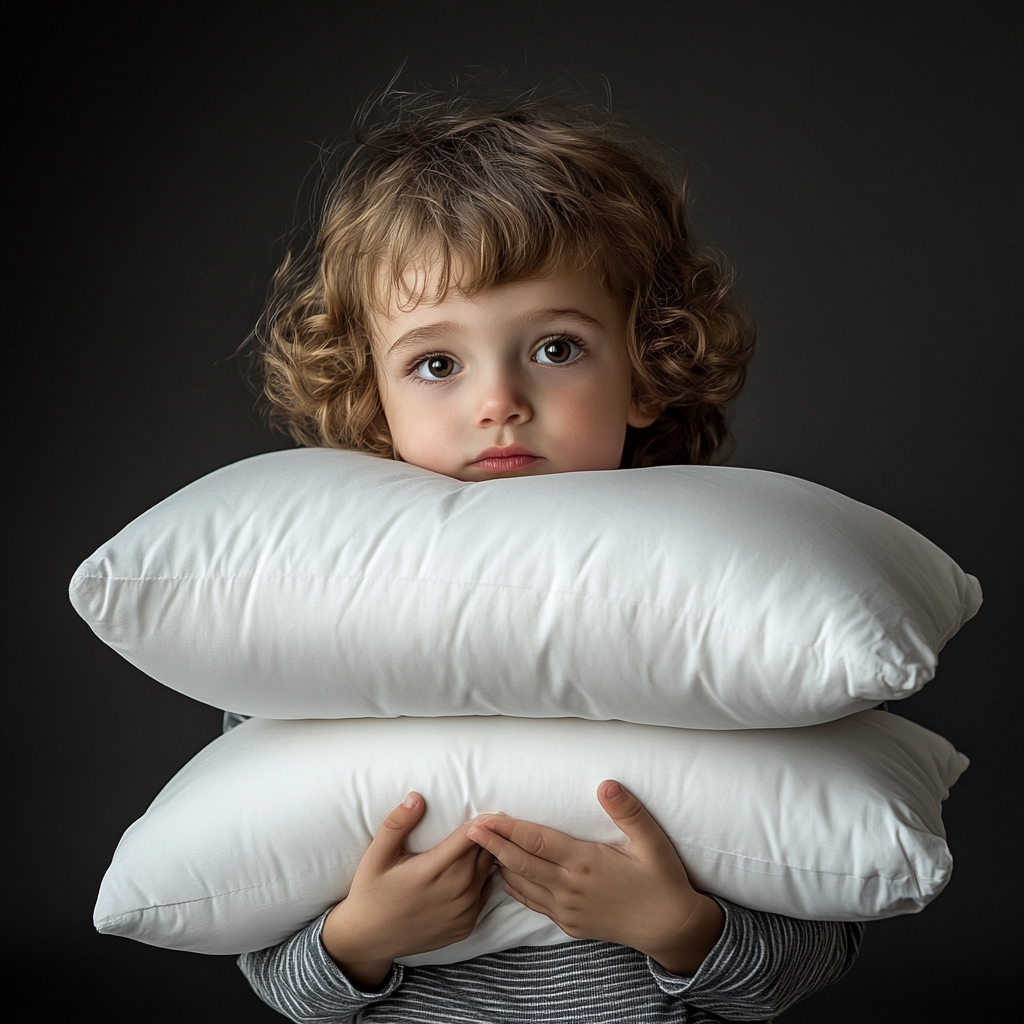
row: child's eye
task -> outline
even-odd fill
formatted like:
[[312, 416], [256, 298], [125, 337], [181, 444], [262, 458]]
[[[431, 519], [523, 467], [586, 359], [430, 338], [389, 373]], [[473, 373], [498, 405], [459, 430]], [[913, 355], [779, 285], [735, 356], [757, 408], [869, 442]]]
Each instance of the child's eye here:
[[427, 357], [417, 364], [414, 368], [415, 375], [426, 380], [444, 380], [463, 368], [450, 356], [436, 354]]
[[582, 353], [581, 347], [569, 337], [556, 337], [545, 340], [533, 358], [539, 363], [547, 365], [563, 365], [575, 361]]

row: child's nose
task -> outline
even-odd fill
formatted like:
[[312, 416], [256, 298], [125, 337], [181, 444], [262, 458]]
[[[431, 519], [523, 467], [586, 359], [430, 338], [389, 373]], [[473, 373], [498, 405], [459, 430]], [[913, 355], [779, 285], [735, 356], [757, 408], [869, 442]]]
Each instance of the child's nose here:
[[500, 372], [495, 374], [486, 381], [479, 397], [477, 421], [479, 426], [512, 425], [524, 423], [532, 418], [532, 408], [524, 389], [511, 373]]

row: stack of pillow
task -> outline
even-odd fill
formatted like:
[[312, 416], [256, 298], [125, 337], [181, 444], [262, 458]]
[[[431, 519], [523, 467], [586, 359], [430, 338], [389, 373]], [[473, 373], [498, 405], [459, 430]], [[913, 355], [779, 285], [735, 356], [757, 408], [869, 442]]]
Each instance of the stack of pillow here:
[[[980, 585], [930, 542], [893, 518], [815, 484], [763, 471], [690, 466], [557, 475], [467, 484], [402, 463], [317, 448], [262, 455], [224, 468], [181, 490], [133, 522], [82, 565], [70, 585], [73, 604], [100, 637], [144, 672], [195, 699], [254, 718], [211, 743], [177, 774], [122, 839], [100, 889], [96, 927], [157, 945], [211, 953], [240, 953], [280, 942], [346, 894], [359, 859], [385, 816], [411, 788], [426, 796], [428, 810], [408, 846], [424, 851], [475, 814], [499, 810], [588, 840], [623, 841], [596, 801], [597, 783], [615, 777], [642, 800], [674, 842], [696, 887], [753, 908], [809, 919], [870, 920], [919, 910], [944, 888], [951, 870], [940, 804], [968, 762], [944, 739], [875, 705], [911, 696], [933, 676], [939, 650], [981, 604]], [[496, 888], [471, 937], [403, 963], [449, 963], [515, 945], [567, 942], [567, 935]]]

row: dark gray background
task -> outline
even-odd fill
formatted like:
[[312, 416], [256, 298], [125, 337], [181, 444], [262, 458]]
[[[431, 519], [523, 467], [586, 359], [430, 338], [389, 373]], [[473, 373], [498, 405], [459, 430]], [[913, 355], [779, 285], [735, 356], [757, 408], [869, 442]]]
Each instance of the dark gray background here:
[[947, 804], [946, 819], [957, 864], [949, 889], [921, 915], [871, 926], [860, 962], [844, 982], [786, 1016], [793, 1021], [978, 1020], [1008, 988], [1018, 957], [1018, 664], [1010, 649], [1020, 632], [1016, 449], [1012, 439], [1020, 380], [1020, 136], [1019, 23], [1009, 3], [638, 3], [219, 4], [212, 14], [187, 5], [8, 5], [6, 88], [4, 354], [9, 502], [5, 711], [8, 802], [4, 940], [10, 981], [4, 999], [11, 1020], [250, 1021], [280, 1019], [252, 997], [230, 960], [156, 950], [92, 932], [91, 901], [118, 837], [178, 767], [219, 731], [219, 713], [151, 682], [104, 647], [74, 615], [64, 589], [78, 562], [134, 516], [201, 473], [282, 444], [264, 430], [232, 354], [252, 326], [316, 145], [345, 131], [354, 106], [408, 60], [407, 81], [443, 82], [459, 68], [504, 69], [515, 82], [574, 78], [598, 97], [606, 75], [616, 105], [691, 159], [696, 230], [731, 256], [760, 325], [760, 350], [737, 412], [737, 463], [806, 476], [887, 511], [925, 533], [983, 581], [987, 604], [946, 651], [937, 680], [897, 710], [947, 736], [974, 761]]

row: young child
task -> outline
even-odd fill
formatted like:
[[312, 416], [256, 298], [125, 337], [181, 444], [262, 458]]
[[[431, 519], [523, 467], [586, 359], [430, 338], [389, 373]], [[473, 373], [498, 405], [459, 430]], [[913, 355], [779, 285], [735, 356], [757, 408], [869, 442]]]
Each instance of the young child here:
[[[302, 444], [340, 447], [398, 459], [463, 481], [665, 464], [709, 462], [728, 438], [722, 407], [741, 390], [754, 330], [731, 296], [731, 279], [711, 257], [695, 248], [686, 229], [683, 187], [639, 140], [611, 119], [532, 100], [494, 109], [464, 97], [391, 94], [373, 125], [359, 130], [356, 149], [327, 194], [315, 247], [278, 270], [271, 305], [258, 333], [272, 415]], [[294, 1021], [481, 1022], [510, 1021], [665, 1022], [767, 1019], [843, 974], [856, 958], [861, 925], [802, 921], [751, 911], [695, 891], [671, 842], [638, 800], [612, 779], [598, 787], [597, 799], [629, 841], [619, 846], [577, 841], [551, 828], [492, 814], [466, 824], [426, 854], [408, 855], [402, 844], [427, 809], [423, 795], [411, 792], [384, 822], [359, 866], [348, 897], [290, 940], [239, 959], [242, 970], [260, 997]], [[468, 936], [488, 895], [493, 876], [512, 897], [553, 920], [577, 942], [507, 950], [449, 966], [401, 967], [394, 959], [439, 948]]]

